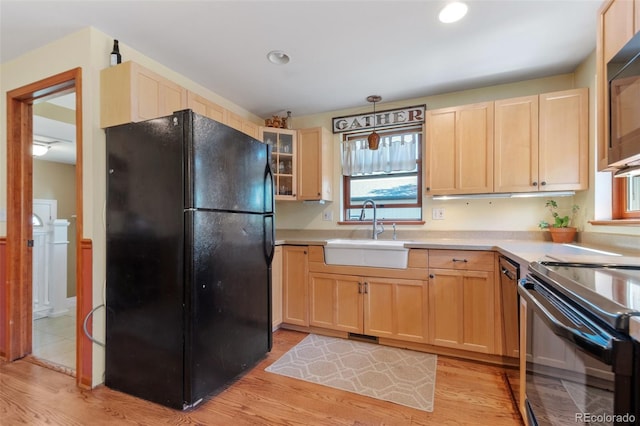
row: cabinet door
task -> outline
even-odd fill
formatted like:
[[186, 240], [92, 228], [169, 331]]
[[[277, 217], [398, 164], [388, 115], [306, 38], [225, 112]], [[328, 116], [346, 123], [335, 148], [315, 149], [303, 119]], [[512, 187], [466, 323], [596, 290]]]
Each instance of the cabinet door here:
[[307, 282], [308, 278], [308, 259], [306, 246], [283, 246], [283, 322], [294, 325], [305, 326], [309, 326], [308, 309], [308, 301], [309, 299]]
[[495, 353], [494, 284], [493, 273], [485, 271], [431, 269], [429, 279], [430, 342], [436, 345], [491, 354]]
[[309, 277], [310, 299], [310, 325], [330, 329], [363, 334], [363, 318], [362, 297], [363, 281], [360, 277], [318, 273], [311, 273]]
[[457, 158], [456, 172], [458, 176], [458, 193], [484, 193], [493, 192], [494, 188], [493, 182], [494, 108], [493, 102], [464, 106], [459, 112], [458, 121], [456, 125]]
[[226, 117], [226, 110], [222, 107], [193, 92], [189, 91], [187, 93], [187, 107], [199, 114], [208, 117], [221, 123], [225, 123]]
[[364, 334], [374, 336], [400, 340], [427, 343], [428, 339], [428, 297], [427, 286], [425, 282], [417, 280], [371, 278], [367, 277], [365, 281], [364, 316]]
[[272, 310], [271, 308], [272, 316], [272, 326], [274, 330], [278, 328], [282, 322], [283, 288], [282, 290], [283, 280], [282, 272], [283, 264], [282, 246], [276, 246], [274, 250], [274, 256], [272, 262], [272, 291], [271, 300]]
[[434, 195], [484, 193], [493, 191], [493, 131], [494, 109], [492, 102], [488, 102], [458, 107], [428, 111], [427, 115], [426, 170], [426, 181], [425, 185], [427, 194]]
[[607, 9], [603, 11], [603, 33], [604, 43], [603, 50], [605, 63], [609, 62], [632, 37], [634, 33], [634, 0], [616, 0], [611, 3]]
[[314, 128], [304, 129], [298, 131], [298, 164], [304, 164], [304, 167], [298, 168], [298, 200], [332, 200], [332, 192], [333, 152], [331, 144], [331, 135], [326, 129], [319, 127]]
[[640, 32], [640, 0], [634, 0], [634, 33], [636, 34]]
[[536, 191], [538, 187], [538, 95], [495, 101], [494, 157], [494, 186], [495, 192], [521, 192]]
[[425, 188], [427, 195], [438, 195], [455, 193], [457, 188], [456, 183], [456, 154], [455, 141], [456, 133], [455, 129], [456, 115], [456, 108], [449, 108], [447, 109], [433, 110], [427, 111], [426, 120], [427, 137], [425, 146], [426, 152], [425, 158], [426, 162], [425, 173], [426, 178]]
[[140, 66], [136, 66], [132, 77], [134, 81], [133, 86], [133, 105], [138, 107], [133, 108], [134, 116], [132, 121], [141, 121], [164, 116], [169, 115], [176, 111], [183, 109], [187, 103], [186, 89]]
[[297, 132], [294, 130], [281, 129], [277, 128], [260, 127], [260, 138], [263, 142], [272, 146], [271, 161], [271, 165], [274, 176], [275, 196], [276, 200], [297, 200], [297, 179], [296, 175], [297, 169]]
[[539, 128], [539, 190], [544, 191], [569, 190], [582, 190], [588, 188], [588, 152], [589, 146], [588, 137], [588, 89], [582, 88], [540, 95]]

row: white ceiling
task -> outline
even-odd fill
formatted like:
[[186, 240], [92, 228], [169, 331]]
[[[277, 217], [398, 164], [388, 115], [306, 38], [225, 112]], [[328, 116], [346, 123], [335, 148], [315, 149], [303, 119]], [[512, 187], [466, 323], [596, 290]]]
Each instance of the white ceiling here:
[[[51, 1], [0, 0], [0, 61], [4, 63], [38, 47], [88, 26], [92, 26], [121, 41], [124, 61], [128, 45], [262, 118], [290, 110], [296, 116], [370, 105], [364, 100], [368, 95], [377, 94], [383, 96], [383, 103], [570, 72], [596, 48], [596, 16], [603, 0], [467, 0], [469, 12], [461, 22], [442, 25], [436, 16], [447, 0], [380, 1], [355, 0], [225, 1], [206, 0], [122, 1]], [[292, 57], [288, 65], [272, 65], [265, 57], [273, 49], [283, 50]]]

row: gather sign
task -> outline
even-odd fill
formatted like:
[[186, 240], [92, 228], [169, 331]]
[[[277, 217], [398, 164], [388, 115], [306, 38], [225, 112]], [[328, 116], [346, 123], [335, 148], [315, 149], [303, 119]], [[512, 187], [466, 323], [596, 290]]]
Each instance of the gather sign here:
[[333, 134], [338, 133], [351, 132], [371, 129], [376, 128], [382, 128], [408, 124], [423, 123], [425, 120], [425, 115], [426, 105], [421, 105], [403, 108], [383, 111], [378, 112], [347, 116], [333, 118]]

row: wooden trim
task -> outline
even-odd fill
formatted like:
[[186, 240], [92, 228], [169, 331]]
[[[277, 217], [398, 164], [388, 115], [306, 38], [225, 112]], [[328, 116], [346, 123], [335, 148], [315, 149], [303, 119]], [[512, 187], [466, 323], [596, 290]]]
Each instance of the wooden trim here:
[[[1, 327], [4, 331], [0, 335], [0, 346], [7, 360], [11, 361], [31, 353], [32, 307], [32, 297], [31, 274], [32, 256], [31, 249], [27, 247], [27, 241], [32, 238], [32, 227], [29, 214], [32, 210], [32, 171], [33, 163], [31, 155], [32, 125], [33, 104], [35, 100], [41, 100], [76, 91], [76, 143], [77, 147], [76, 176], [76, 233], [78, 266], [82, 264], [80, 239], [83, 233], [83, 196], [82, 137], [83, 133], [82, 90], [82, 68], [78, 67], [7, 92], [7, 229], [5, 261], [6, 267], [6, 279], [2, 280], [5, 312]], [[77, 274], [77, 288], [82, 289], [91, 286], [91, 280], [86, 284], [82, 274]], [[90, 345], [78, 359], [92, 358]], [[77, 306], [84, 304], [82, 290], [77, 295]], [[92, 293], [91, 288], [86, 296], [90, 302]], [[82, 375], [78, 374], [78, 381]]]
[[0, 237], [0, 359], [7, 360], [6, 346], [7, 324], [6, 315], [8, 310], [8, 306], [6, 274], [6, 237]]
[[626, 210], [627, 204], [628, 182], [629, 178], [612, 178], [612, 219], [624, 220], [629, 219], [640, 219], [640, 211], [630, 211]]
[[[76, 323], [76, 377], [77, 385], [81, 387], [90, 389], [92, 385], [92, 343], [89, 338], [84, 334], [83, 325], [84, 320], [89, 314], [93, 308], [92, 298], [93, 280], [92, 282], [93, 256], [92, 241], [89, 239], [82, 239], [79, 245], [80, 247], [77, 265], [77, 272], [78, 282], [82, 284], [77, 286]], [[93, 336], [92, 321], [92, 317], [87, 320], [87, 331]]]
[[588, 221], [589, 224], [596, 226], [640, 226], [640, 219], [620, 219], [618, 220], [598, 220]]

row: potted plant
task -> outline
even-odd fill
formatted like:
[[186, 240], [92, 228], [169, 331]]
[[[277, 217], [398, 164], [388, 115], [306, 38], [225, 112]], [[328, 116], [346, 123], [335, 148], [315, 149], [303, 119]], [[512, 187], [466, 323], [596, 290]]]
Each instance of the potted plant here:
[[571, 226], [576, 213], [579, 209], [579, 206], [574, 204], [571, 209], [571, 216], [568, 215], [562, 216], [558, 213], [558, 206], [556, 201], [552, 199], [546, 201], [545, 207], [547, 207], [553, 218], [552, 224], [544, 220], [540, 221], [538, 226], [542, 229], [548, 229], [550, 233], [553, 242], [564, 243], [572, 242], [574, 240], [577, 230], [575, 227]]

